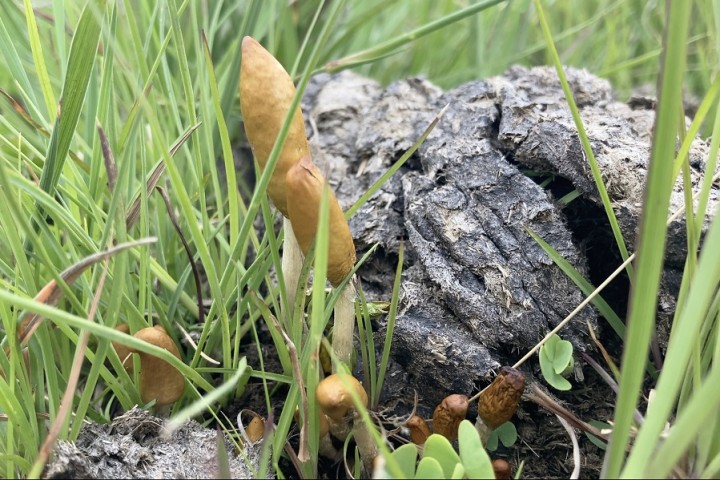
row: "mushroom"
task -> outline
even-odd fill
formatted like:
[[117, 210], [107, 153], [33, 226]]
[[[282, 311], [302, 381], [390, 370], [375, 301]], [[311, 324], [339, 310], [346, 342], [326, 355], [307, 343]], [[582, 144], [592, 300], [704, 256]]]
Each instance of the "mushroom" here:
[[476, 423], [476, 427], [481, 435], [483, 443], [487, 440], [491, 431], [511, 419], [517, 409], [520, 398], [523, 393], [525, 385], [525, 377], [520, 371], [511, 367], [503, 366], [491, 385], [480, 394], [478, 404], [478, 417]]
[[377, 446], [368, 426], [357, 412], [350, 392], [354, 392], [364, 407], [368, 405], [368, 397], [361, 383], [352, 375], [345, 373], [335, 373], [322, 380], [316, 388], [316, 397], [321, 412], [326, 416], [329, 423], [329, 433], [339, 440], [345, 440], [350, 431], [350, 420], [352, 420], [352, 426], [353, 436], [360, 453], [366, 473], [372, 474], [372, 464], [378, 453]]
[[[319, 211], [323, 190], [328, 187], [329, 195], [328, 201], [329, 209], [329, 239], [327, 276], [333, 287], [337, 287], [352, 270], [356, 258], [354, 242], [347, 222], [334, 194], [320, 171], [312, 162], [309, 155], [300, 159], [287, 173], [285, 184], [289, 217], [302, 252], [306, 255], [314, 241], [319, 219]], [[349, 365], [352, 355], [355, 320], [354, 304], [355, 290], [352, 283], [348, 283], [344, 288], [335, 306], [335, 321], [332, 340], [333, 350], [340, 361]]]
[[421, 417], [417, 415], [413, 415], [407, 420], [406, 425], [410, 432], [410, 440], [417, 445], [423, 445], [431, 434], [430, 428], [425, 420]]
[[[285, 118], [289, 111], [296, 89], [289, 75], [278, 61], [253, 38], [246, 36], [242, 42], [242, 57], [240, 79], [240, 97], [245, 131], [255, 158], [261, 170], [265, 169], [269, 157]], [[282, 266], [285, 287], [288, 298], [288, 316], [291, 317], [303, 259], [296, 241], [292, 226], [288, 219], [288, 210], [285, 189], [286, 173], [299, 159], [310, 154], [302, 113], [299, 106], [295, 111], [283, 146], [268, 186], [267, 191], [273, 204], [284, 216], [283, 226], [285, 234], [283, 249]]]
[[512, 478], [511, 475], [511, 466], [507, 460], [498, 458], [492, 461], [492, 466], [495, 473], [495, 478], [498, 480], [504, 480]]
[[469, 404], [469, 400], [466, 395], [458, 394], [453, 394], [446, 397], [436, 408], [433, 415], [433, 432], [444, 436], [451, 441], [457, 440], [458, 435], [458, 429], [461, 421], [466, 417]]
[[[137, 352], [140, 356], [140, 391], [143, 402], [148, 403], [154, 399], [157, 406], [168, 405], [176, 401], [182, 396], [185, 386], [184, 376], [174, 367], [164, 360], [131, 347], [124, 346], [118, 342], [112, 342], [122, 361], [130, 354]], [[134, 337], [169, 351], [177, 358], [181, 358], [177, 346], [161, 325], [144, 328], [135, 333]], [[132, 362], [125, 361], [124, 365], [128, 371], [132, 371]], [[127, 328], [120, 326], [116, 329], [123, 331]]]
[[327, 377], [317, 384], [316, 391], [316, 397], [321, 412], [326, 415], [329, 422], [329, 430], [331, 434], [340, 440], [344, 440], [350, 431], [349, 424], [351, 410], [355, 408], [350, 390], [353, 390], [364, 406], [368, 404], [368, 398], [364, 388], [360, 382], [352, 375], [335, 373]]

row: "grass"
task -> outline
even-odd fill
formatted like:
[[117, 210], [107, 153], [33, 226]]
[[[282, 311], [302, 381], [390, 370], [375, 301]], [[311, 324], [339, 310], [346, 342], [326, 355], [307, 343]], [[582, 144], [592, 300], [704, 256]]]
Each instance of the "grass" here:
[[[271, 318], [287, 296], [278, 294], [274, 272], [280, 271], [279, 239], [271, 227], [261, 234], [253, 229], [258, 215], [269, 228], [275, 216], [263, 193], [270, 175], [260, 176], [255, 194], [236, 176], [232, 147], [242, 138], [237, 93], [242, 35], [257, 37], [298, 79], [298, 100], [312, 73], [350, 68], [385, 84], [412, 75], [423, 75], [442, 87], [499, 74], [514, 63], [535, 64], [573, 65], [607, 77], [623, 100], [635, 89], [662, 80], [643, 221], [633, 273], [633, 287], [612, 440], [604, 473], [608, 476], [666, 476], [686, 465], [695, 475], [716, 476], [720, 471], [719, 369], [713, 360], [720, 350], [717, 332], [720, 226], [713, 221], [701, 250], [700, 236], [715, 162], [709, 161], [697, 209], [686, 212], [690, 255], [663, 369], [656, 383], [657, 395], [626, 459], [633, 413], [642, 390], [664, 242], [669, 188], [677, 174], [687, 172], [687, 155], [675, 154], [675, 132], [685, 133], [678, 109], [683, 95], [708, 99], [692, 128], [713, 136], [710, 159], [717, 158], [720, 124], [716, 106], [720, 8], [708, 0], [672, 2], [673, 14], [666, 26], [664, 9], [638, 0], [568, 2], [552, 1], [432, 1], [300, 2], [230, 1], [88, 2], [52, 0], [34, 5], [29, 0], [0, 3], [0, 258], [0, 477], [22, 477], [38, 473], [35, 463], [53, 421], [65, 422], [58, 438], [76, 439], [84, 419], [108, 421], [114, 408], [125, 410], [140, 402], [137, 378], [123, 369], [110, 341], [119, 341], [165, 358], [189, 379], [184, 398], [171, 407], [171, 417], [221, 421], [216, 412], [252, 378], [265, 382], [268, 408], [273, 384], [290, 384], [268, 455], [276, 472], [301, 394], [292, 366], [296, 361], [310, 393], [317, 380], [316, 353], [335, 298], [323, 289], [325, 230], [318, 234], [309, 337], [298, 328], [289, 333], [298, 355], [293, 359]], [[185, 349], [182, 360], [113, 329], [124, 322], [134, 331], [153, 323], [161, 324], [180, 345], [180, 326], [197, 338], [197, 350]], [[283, 373], [247, 369], [241, 343], [256, 343], [261, 322], [273, 332]], [[70, 286], [60, 274], [69, 266], [117, 244], [151, 237], [155, 243], [135, 247], [94, 264]], [[310, 460], [301, 463], [305, 477], [317, 473], [317, 407], [309, 394], [306, 423], [310, 433]], [[373, 383], [372, 404], [377, 402], [387, 360], [387, 344], [378, 352], [365, 340], [362, 355], [381, 366], [368, 374]], [[46, 318], [28, 344], [28, 370], [17, 335], [19, 323], [32, 312]], [[169, 197], [194, 258], [189, 259], [160, 194], [147, 184], [152, 174]], [[85, 389], [72, 391], [72, 416], [62, 414], [60, 401], [75, 372], [80, 372]], [[33, 298], [50, 281], [63, 293], [56, 305], [47, 305]], [[81, 372], [73, 361], [84, 331], [91, 334]], [[193, 265], [202, 265], [202, 293], [211, 307], [198, 306]], [[371, 338], [365, 302], [358, 312], [362, 338]], [[400, 263], [391, 308], [392, 320], [397, 307]], [[673, 425], [664, 442], [658, 440], [667, 421]], [[627, 255], [624, 239], [616, 232], [617, 247]], [[97, 311], [91, 316], [96, 290], [100, 291]], [[668, 48], [663, 51], [661, 39], [667, 27]], [[99, 129], [106, 133], [107, 149], [100, 143]], [[97, 288], [107, 267], [105, 287]], [[590, 142], [583, 142], [591, 162]], [[137, 215], [130, 205], [139, 198]]]

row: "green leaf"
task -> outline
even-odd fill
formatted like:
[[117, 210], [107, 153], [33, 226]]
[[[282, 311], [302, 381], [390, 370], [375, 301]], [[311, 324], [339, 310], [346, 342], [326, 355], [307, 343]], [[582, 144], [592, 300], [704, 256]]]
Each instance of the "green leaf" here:
[[441, 466], [445, 477], [451, 477], [456, 465], [460, 462], [460, 458], [447, 438], [438, 434], [432, 434], [427, 440], [424, 447], [423, 458], [428, 457], [436, 459]]
[[494, 472], [490, 458], [482, 444], [479, 433], [470, 421], [464, 419], [459, 426], [458, 438], [460, 457], [468, 479], [495, 478]]
[[504, 423], [497, 428], [495, 430], [500, 441], [505, 447], [510, 447], [514, 445], [517, 440], [517, 431], [515, 425], [509, 421]]
[[402, 478], [413, 478], [415, 471], [418, 452], [416, 445], [412, 443], [408, 443], [397, 448], [392, 454], [402, 471]]
[[446, 478], [446, 477], [440, 464], [435, 458], [431, 457], [424, 457], [420, 462], [417, 469], [415, 476], [416, 479], [442, 479]]
[[462, 464], [457, 464], [450, 478], [453, 479], [461, 479], [465, 478], [465, 470]]
[[560, 340], [556, 343], [553, 361], [553, 368], [556, 373], [562, 375], [566, 371], [567, 367], [571, 364], [572, 360], [573, 346], [568, 340]]
[[557, 390], [565, 391], [571, 389], [571, 384], [559, 374], [555, 371], [555, 355], [556, 349], [559, 339], [556, 334], [548, 340], [548, 342], [540, 349], [539, 356], [540, 365], [542, 374], [547, 383]]
[[488, 451], [492, 452], [496, 451], [499, 445], [499, 436], [497, 430], [492, 430], [489, 435], [487, 441], [486, 447]]
[[98, 15], [104, 8], [106, 0], [100, 0], [96, 2], [88, 2], [83, 10], [72, 42], [68, 64], [67, 73], [61, 94], [60, 103], [45, 161], [41, 175], [40, 186], [43, 190], [49, 193], [53, 192], [56, 186], [77, 125], [87, 89], [96, 54], [101, 27]]
[[[589, 433], [585, 432], [585, 434], [590, 441], [592, 443], [603, 451], [607, 449], [607, 442]], [[596, 420], [590, 420], [588, 423], [600, 429], [604, 429], [613, 428], [610, 424]]]

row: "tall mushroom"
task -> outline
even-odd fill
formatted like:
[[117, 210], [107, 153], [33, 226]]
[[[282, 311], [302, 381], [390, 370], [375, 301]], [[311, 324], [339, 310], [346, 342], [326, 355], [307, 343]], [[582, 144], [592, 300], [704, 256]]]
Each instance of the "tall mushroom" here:
[[[242, 56], [240, 80], [240, 95], [244, 126], [247, 137], [258, 165], [264, 170], [284, 120], [289, 111], [296, 90], [291, 78], [279, 62], [253, 38], [246, 36], [242, 42]], [[310, 154], [301, 110], [297, 108], [293, 114], [293, 118], [268, 187], [267, 192], [273, 204], [284, 216], [283, 226], [285, 237], [283, 248], [282, 267], [285, 287], [289, 304], [288, 317], [292, 318], [292, 311], [303, 259], [294, 234], [292, 225], [288, 219], [288, 210], [285, 189], [285, 180], [288, 170], [301, 158]]]
[[[289, 217], [302, 252], [306, 254], [313, 242], [316, 234], [319, 218], [319, 212], [323, 189], [329, 188], [329, 241], [327, 271], [327, 278], [334, 287], [338, 287], [353, 268], [356, 258], [355, 247], [348, 224], [334, 194], [320, 171], [312, 162], [309, 156], [305, 156], [287, 172], [285, 184]], [[352, 357], [355, 318], [354, 307], [355, 289], [351, 281], [343, 289], [335, 305], [332, 347], [339, 360], [349, 365]]]

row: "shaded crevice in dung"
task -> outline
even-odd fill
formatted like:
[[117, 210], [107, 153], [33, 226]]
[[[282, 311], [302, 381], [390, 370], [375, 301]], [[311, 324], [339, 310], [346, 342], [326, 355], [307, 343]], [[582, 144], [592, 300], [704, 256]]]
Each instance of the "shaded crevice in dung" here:
[[[604, 212], [587, 160], [584, 155], [574, 123], [555, 71], [547, 67], [526, 68], [514, 67], [503, 76], [491, 79], [502, 97], [502, 118], [499, 137], [504, 149], [512, 152], [516, 161], [525, 167], [546, 171], [564, 178], [579, 190], [585, 200], [591, 202]], [[633, 253], [638, 225], [642, 214], [642, 200], [650, 155], [654, 111], [614, 101], [609, 83], [586, 72], [569, 68], [566, 72], [621, 230], [629, 251]], [[658, 334], [661, 344], [665, 343], [675, 309], [675, 300], [687, 252], [684, 217], [670, 222], [667, 235], [665, 266], [658, 302]], [[699, 190], [709, 146], [707, 141], [695, 138], [689, 153], [690, 181], [694, 192]], [[594, 243], [598, 248], [587, 248], [588, 255], [597, 256], [589, 262], [597, 266], [617, 260], [612, 269], [621, 263], [613, 254], [617, 249], [613, 242]], [[682, 178], [678, 178], [671, 193], [670, 208], [672, 212], [682, 210], [684, 201]], [[715, 211], [720, 200], [720, 187], [715, 183], [710, 193], [708, 212]], [[627, 290], [615, 304], [621, 308], [627, 297]], [[709, 225], [710, 215], [706, 215], [703, 234]], [[616, 312], [623, 316], [624, 309]], [[622, 288], [622, 281], [616, 288]]]

